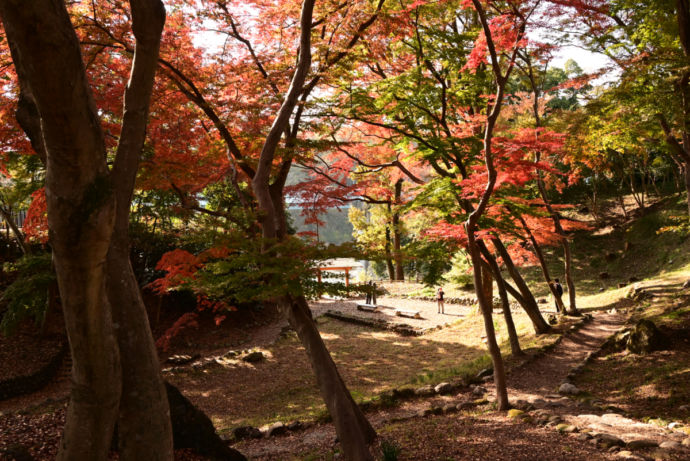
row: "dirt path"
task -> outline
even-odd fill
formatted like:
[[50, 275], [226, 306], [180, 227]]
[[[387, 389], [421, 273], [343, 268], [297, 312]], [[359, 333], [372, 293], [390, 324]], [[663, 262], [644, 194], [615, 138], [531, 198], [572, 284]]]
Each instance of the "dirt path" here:
[[523, 399], [528, 401], [543, 396], [557, 393], [559, 385], [564, 382], [571, 369], [582, 363], [588, 353], [599, 349], [605, 340], [621, 328], [627, 320], [627, 315], [621, 314], [598, 313], [594, 318], [578, 331], [566, 335], [558, 345], [548, 353], [525, 366], [511, 372], [508, 379], [509, 393], [513, 400]]

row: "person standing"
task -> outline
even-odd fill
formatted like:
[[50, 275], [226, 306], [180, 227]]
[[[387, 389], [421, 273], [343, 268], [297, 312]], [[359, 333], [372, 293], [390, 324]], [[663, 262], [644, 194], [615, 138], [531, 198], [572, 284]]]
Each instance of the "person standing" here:
[[436, 300], [437, 300], [438, 313], [444, 314], [444, 293], [442, 287], [438, 287], [437, 292]]
[[[560, 283], [558, 278], [555, 278], [553, 282], [554, 284], [555, 291], [558, 295], [559, 299], [560, 297], [561, 299], [564, 292], [562, 285]], [[559, 312], [559, 305], [558, 300], [555, 300], [556, 306], [556, 311]]]

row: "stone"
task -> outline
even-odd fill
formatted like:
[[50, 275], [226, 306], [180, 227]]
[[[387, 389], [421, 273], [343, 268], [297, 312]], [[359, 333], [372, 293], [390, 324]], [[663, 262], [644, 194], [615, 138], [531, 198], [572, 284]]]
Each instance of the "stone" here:
[[450, 383], [446, 382], [442, 382], [435, 386], [434, 391], [438, 394], [448, 394], [452, 392], [453, 391], [453, 387]]
[[632, 440], [627, 443], [626, 446], [631, 449], [636, 450], [655, 447], [659, 446], [656, 441], [649, 439], [635, 439], [637, 440]]
[[456, 405], [456, 409], [459, 411], [468, 410], [473, 408], [477, 405], [473, 402], [462, 402]]
[[258, 438], [262, 438], [263, 434], [258, 428], [251, 426], [242, 426], [234, 429], [233, 432], [233, 436], [238, 440]]
[[597, 437], [602, 444], [608, 447], [617, 446], [621, 447], [625, 446], [625, 442], [619, 438], [610, 434], [602, 433], [597, 435]]
[[492, 376], [493, 374], [493, 368], [489, 368], [486, 368], [477, 373], [477, 378], [483, 378], [487, 376]]
[[677, 427], [681, 426], [682, 424], [678, 422], [670, 422], [667, 427], [670, 429], [675, 429]]
[[265, 359], [265, 355], [260, 351], [254, 351], [249, 353], [242, 358], [242, 360], [248, 363], [256, 363], [264, 360]]
[[478, 396], [482, 396], [487, 392], [486, 389], [480, 386], [476, 386], [473, 390], [472, 393], [473, 395]]
[[575, 385], [566, 382], [566, 383], [561, 384], [558, 391], [560, 394], [567, 395], [576, 395], [580, 393], [581, 391]]
[[577, 440], [581, 441], [585, 441], [589, 440], [592, 436], [589, 434], [584, 432], [579, 434], [576, 437]]
[[579, 430], [577, 426], [573, 425], [567, 425], [567, 424], [561, 429], [559, 429], [560, 432], [567, 433], [575, 433]]
[[285, 434], [286, 433], [288, 429], [286, 425], [282, 422], [276, 422], [272, 424], [266, 429], [266, 436], [269, 437]]
[[431, 408], [431, 413], [435, 415], [440, 415], [444, 413], [443, 407], [441, 406], [435, 406]]
[[456, 405], [450, 404], [446, 404], [448, 405], [444, 405], [442, 408], [443, 413], [451, 413], [457, 411]]
[[400, 387], [402, 388], [394, 389], [392, 390], [392, 394], [395, 399], [407, 399], [415, 395], [415, 389], [411, 387]]
[[682, 444], [674, 441], [666, 441], [659, 444], [659, 448], [672, 451], [679, 450], [683, 448]]
[[298, 431], [304, 429], [304, 425], [302, 422], [298, 421], [295, 421], [291, 422], [286, 426], [288, 430], [293, 431]]
[[430, 396], [435, 394], [435, 392], [434, 388], [430, 385], [426, 385], [415, 390], [415, 395], [420, 396]]
[[638, 354], [644, 354], [656, 350], [662, 350], [667, 346], [668, 340], [652, 321], [647, 319], [641, 319], [631, 330], [630, 335], [626, 346], [629, 351]]
[[690, 411], [690, 405], [682, 405], [678, 407], [678, 409], [679, 411], [684, 412]]
[[509, 418], [514, 419], [519, 417], [525, 413], [523, 410], [515, 409], [510, 409], [509, 411], [508, 409], [507, 415]]
[[485, 376], [482, 380], [483, 383], [488, 383], [492, 381], [493, 381], [493, 376]]
[[194, 356], [188, 355], [173, 355], [168, 358], [165, 362], [177, 365], [183, 365], [191, 362], [200, 358], [199, 354], [192, 355]]
[[550, 417], [549, 416], [548, 421], [549, 423], [558, 424], [562, 422], [562, 418], [561, 417], [557, 415], [554, 415]]
[[433, 410], [429, 409], [422, 409], [424, 410], [419, 410], [417, 413], [417, 417], [425, 417], [431, 414]]
[[632, 452], [625, 450], [621, 450], [623, 451], [619, 451], [616, 455], [616, 458], [618, 458], [629, 461], [643, 461], [646, 459], [640, 456], [636, 455], [635, 456]]

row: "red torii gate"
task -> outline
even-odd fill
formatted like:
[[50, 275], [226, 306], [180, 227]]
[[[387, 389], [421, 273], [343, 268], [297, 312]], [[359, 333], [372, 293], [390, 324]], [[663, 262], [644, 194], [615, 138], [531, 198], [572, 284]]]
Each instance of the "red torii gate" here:
[[316, 269], [318, 270], [317, 277], [319, 283], [323, 282], [322, 281], [321, 274], [322, 271], [345, 271], [345, 281], [346, 287], [349, 287], [349, 271], [355, 268], [355, 266], [338, 266], [336, 267], [320, 267]]

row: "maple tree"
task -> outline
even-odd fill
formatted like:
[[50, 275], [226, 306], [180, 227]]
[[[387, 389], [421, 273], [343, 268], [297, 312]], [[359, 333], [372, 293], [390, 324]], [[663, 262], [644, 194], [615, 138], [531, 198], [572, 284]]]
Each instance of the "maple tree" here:
[[[124, 110], [113, 170], [109, 172], [106, 163], [106, 144], [84, 66], [78, 40], [65, 5], [36, 2], [29, 6], [7, 1], [0, 3], [0, 12], [18, 83], [19, 99], [16, 117], [36, 153], [47, 165], [45, 194], [52, 249], [73, 362], [73, 389], [59, 459], [105, 458], [111, 442], [112, 431], [119, 414], [121, 456], [126, 460], [146, 453], [166, 459], [172, 459], [172, 438], [167, 400], [145, 311], [129, 263], [128, 227], [129, 204], [145, 132], [146, 120], [165, 14], [161, 2], [131, 1], [130, 6], [137, 53], [131, 65], [131, 76], [124, 95]], [[41, 27], [42, 34], [31, 34], [31, 27]], [[114, 327], [115, 322], [121, 323], [118, 331]]]

